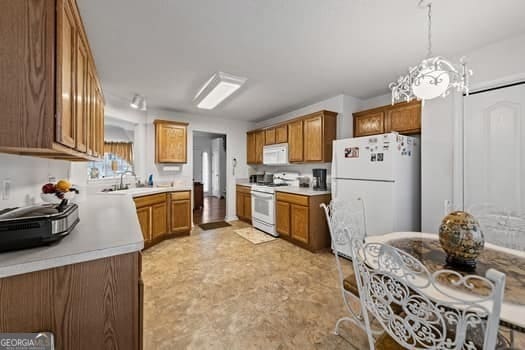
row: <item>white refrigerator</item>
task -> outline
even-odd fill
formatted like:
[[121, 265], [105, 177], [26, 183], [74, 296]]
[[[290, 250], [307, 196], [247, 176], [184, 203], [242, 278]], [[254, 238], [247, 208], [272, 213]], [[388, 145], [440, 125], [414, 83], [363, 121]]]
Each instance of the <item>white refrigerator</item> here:
[[[421, 222], [420, 199], [420, 146], [417, 138], [400, 135], [396, 133], [387, 134], [338, 140], [333, 142], [332, 179], [332, 198], [362, 198], [365, 206], [366, 230], [368, 235], [378, 235], [391, 232], [408, 231], [420, 231]], [[349, 257], [351, 252], [340, 252]]]

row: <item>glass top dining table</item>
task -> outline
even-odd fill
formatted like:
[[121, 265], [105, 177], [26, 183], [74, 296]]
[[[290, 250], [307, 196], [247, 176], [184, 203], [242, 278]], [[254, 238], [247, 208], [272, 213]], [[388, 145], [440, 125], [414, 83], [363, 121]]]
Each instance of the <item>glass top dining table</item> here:
[[[488, 269], [492, 268], [506, 274], [505, 290], [500, 319], [503, 325], [520, 332], [525, 333], [525, 252], [507, 248], [488, 243], [485, 243], [484, 249], [477, 260], [477, 264], [475, 270], [466, 273], [484, 276]], [[446, 265], [446, 254], [441, 248], [437, 234], [414, 232], [396, 232], [387, 234], [367, 237], [366, 242], [384, 243], [402, 250], [412, 255], [423, 263], [431, 273], [440, 269], [455, 269]], [[475, 286], [473, 292], [479, 287]], [[481, 289], [479, 294], [484, 294]]]

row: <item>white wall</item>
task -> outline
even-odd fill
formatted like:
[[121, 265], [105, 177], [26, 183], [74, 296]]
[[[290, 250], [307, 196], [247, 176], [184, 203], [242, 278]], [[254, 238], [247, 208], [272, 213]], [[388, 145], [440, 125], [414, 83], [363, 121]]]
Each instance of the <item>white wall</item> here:
[[[168, 110], [152, 110], [148, 113], [145, 138], [146, 142], [143, 151], [146, 161], [145, 174], [153, 174], [155, 182], [174, 182], [178, 184], [192, 185], [193, 172], [193, 139], [191, 136], [194, 130], [227, 135], [226, 136], [226, 216], [229, 221], [235, 218], [235, 190], [236, 178], [248, 178], [248, 168], [246, 164], [246, 132], [254, 128], [254, 123], [244, 121], [221, 119], [210, 117], [190, 115]], [[154, 159], [154, 130], [153, 121], [156, 119], [160, 119], [180, 121], [189, 123], [188, 130], [188, 163], [181, 166], [180, 172], [166, 172], [162, 170], [162, 165], [155, 164]], [[234, 176], [233, 162], [233, 158], [237, 159], [237, 165]]]
[[386, 105], [391, 104], [391, 95], [392, 94], [388, 93], [387, 94], [381, 95], [364, 100], [361, 101], [360, 106], [360, 110], [365, 110]]
[[3, 199], [3, 186], [0, 191], [0, 209], [10, 207], [28, 205], [32, 204], [36, 202], [41, 202], [40, 198], [41, 188], [48, 180], [50, 176], [54, 177], [58, 180], [64, 178], [69, 179], [69, 162], [57, 160], [50, 160], [42, 158], [4, 154], [0, 154], [0, 187], [4, 179], [9, 179], [11, 182], [11, 190], [8, 199]]

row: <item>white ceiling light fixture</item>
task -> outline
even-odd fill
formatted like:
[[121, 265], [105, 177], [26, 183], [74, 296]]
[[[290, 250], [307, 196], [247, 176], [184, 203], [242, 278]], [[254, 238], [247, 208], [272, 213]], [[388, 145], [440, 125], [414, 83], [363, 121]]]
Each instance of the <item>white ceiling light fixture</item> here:
[[130, 102], [130, 107], [143, 111], [146, 111], [147, 107], [146, 101], [145, 97], [138, 94], [135, 94], [132, 99], [131, 104]]
[[468, 69], [465, 59], [461, 58], [459, 64], [459, 69], [450, 62], [444, 58], [439, 56], [433, 56], [432, 51], [432, 2], [428, 0], [419, 0], [419, 7], [428, 9], [428, 48], [427, 57], [417, 67], [410, 67], [408, 75], [402, 76], [395, 82], [390, 83], [389, 86], [392, 92], [392, 104], [404, 101], [409, 102], [414, 99], [427, 100], [436, 98], [440, 96], [445, 97], [454, 89], [459, 92], [462, 92], [468, 95], [469, 91], [469, 76], [472, 75], [472, 71]]
[[193, 100], [199, 109], [205, 109], [209, 110], [213, 109], [230, 96], [236, 91], [246, 82], [247, 78], [236, 76], [222, 72], [217, 72], [206, 82], [196, 95]]

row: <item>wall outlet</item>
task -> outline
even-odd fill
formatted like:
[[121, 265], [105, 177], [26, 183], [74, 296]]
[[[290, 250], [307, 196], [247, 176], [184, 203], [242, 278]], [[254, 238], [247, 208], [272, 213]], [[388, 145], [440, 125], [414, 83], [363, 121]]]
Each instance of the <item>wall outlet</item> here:
[[2, 200], [8, 200], [10, 196], [11, 188], [11, 180], [9, 179], [4, 179], [2, 182]]

